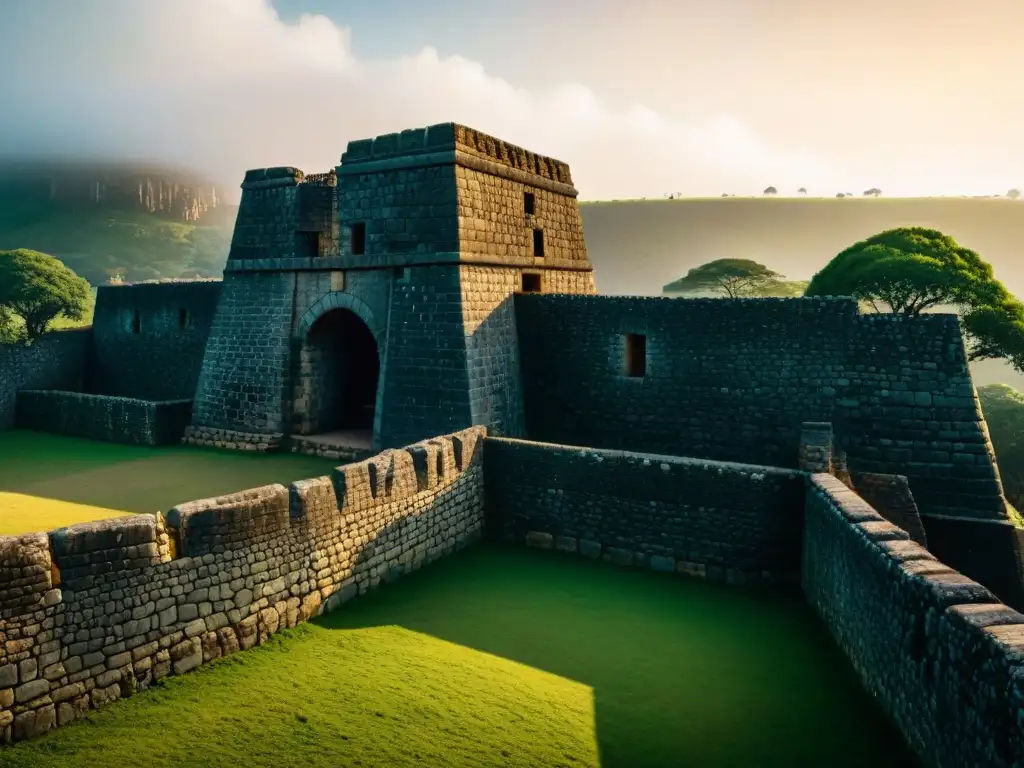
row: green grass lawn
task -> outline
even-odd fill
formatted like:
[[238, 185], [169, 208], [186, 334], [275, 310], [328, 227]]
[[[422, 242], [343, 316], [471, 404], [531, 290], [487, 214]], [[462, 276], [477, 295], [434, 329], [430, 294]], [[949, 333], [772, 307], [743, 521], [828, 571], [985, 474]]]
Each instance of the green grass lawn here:
[[17, 430], [0, 432], [0, 536], [49, 530], [71, 524], [129, 514], [163, 512], [182, 502], [230, 493], [276, 482], [286, 484], [295, 480], [327, 474], [337, 462], [326, 459], [288, 454], [252, 454], [182, 446], [151, 448], [119, 445]]
[[0, 750], [3, 768], [159, 767], [234, 768], [241, 765], [307, 768], [431, 766], [591, 767], [791, 768], [916, 765], [800, 595], [725, 587], [665, 574], [622, 570], [571, 555], [480, 547], [458, 554], [346, 605], [334, 614], [286, 632], [263, 647], [204, 666], [42, 738]]

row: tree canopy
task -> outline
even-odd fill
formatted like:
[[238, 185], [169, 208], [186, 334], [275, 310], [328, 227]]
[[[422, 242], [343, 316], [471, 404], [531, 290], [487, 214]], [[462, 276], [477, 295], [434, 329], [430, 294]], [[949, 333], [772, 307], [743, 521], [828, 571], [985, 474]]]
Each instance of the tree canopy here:
[[840, 253], [812, 278], [806, 292], [807, 296], [849, 295], [875, 306], [882, 301], [893, 313], [915, 315], [938, 305], [952, 305], [959, 308], [997, 305], [1008, 297], [1006, 290], [994, 277], [992, 267], [975, 252], [959, 245], [953, 238], [935, 230], [917, 227], [887, 230], [857, 243]]
[[1015, 188], [1011, 189], [1007, 192], [1007, 197], [1012, 200], [1018, 200], [1021, 196], [1021, 191]]
[[685, 276], [663, 287], [663, 293], [697, 294], [702, 293], [723, 293], [730, 298], [771, 295], [780, 295], [763, 292], [772, 288], [779, 290], [787, 283], [782, 275], [753, 260], [725, 258], [712, 261], [691, 269]]
[[986, 359], [1004, 359], [1019, 371], [1024, 372], [1024, 304], [1012, 297], [1007, 297], [1001, 301], [988, 305], [979, 306], [968, 309], [962, 316], [962, 323], [969, 360], [974, 361]]
[[14, 314], [23, 320], [22, 334], [30, 342], [46, 332], [52, 321], [60, 316], [72, 319], [80, 319], [87, 308], [91, 297], [89, 284], [57, 259], [44, 253], [25, 249], [0, 251], [0, 325], [6, 325], [9, 336]]
[[882, 311], [881, 303], [897, 314], [913, 315], [944, 306], [960, 313], [969, 360], [1003, 359], [1024, 373], [1024, 304], [1016, 300], [995, 277], [991, 266], [975, 252], [959, 245], [954, 239], [935, 230], [912, 227], [885, 231], [852, 246], [839, 254], [812, 278], [805, 296], [850, 295], [877, 311]]

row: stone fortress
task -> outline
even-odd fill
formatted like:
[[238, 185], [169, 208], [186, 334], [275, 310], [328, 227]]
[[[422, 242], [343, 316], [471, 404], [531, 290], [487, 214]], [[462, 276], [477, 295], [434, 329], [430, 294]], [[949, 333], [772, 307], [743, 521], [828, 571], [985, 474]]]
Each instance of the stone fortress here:
[[1020, 537], [1012, 525], [955, 316], [863, 315], [849, 298], [736, 300], [603, 297], [596, 293], [569, 167], [462, 126], [445, 124], [350, 143], [335, 171], [310, 177], [291, 167], [248, 171], [223, 281], [101, 287], [92, 329], [51, 334], [30, 348], [0, 348], [0, 429], [13, 426], [136, 444], [186, 443], [256, 451], [287, 450], [334, 456], [341, 464], [332, 475], [181, 504], [172, 510], [0, 540], [0, 741], [30, 738], [171, 675], [263, 642], [267, 637], [485, 536], [704, 579], [799, 584], [862, 679], [928, 766], [1024, 766], [1024, 620]]

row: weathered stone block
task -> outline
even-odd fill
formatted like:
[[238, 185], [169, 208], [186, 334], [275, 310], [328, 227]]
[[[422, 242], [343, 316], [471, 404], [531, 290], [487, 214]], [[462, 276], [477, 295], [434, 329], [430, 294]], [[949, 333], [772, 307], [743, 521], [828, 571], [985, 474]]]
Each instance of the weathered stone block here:
[[576, 552], [578, 544], [575, 537], [559, 536], [555, 538], [555, 548], [564, 552]]
[[22, 703], [34, 700], [49, 693], [50, 687], [49, 681], [42, 679], [36, 679], [15, 688], [15, 702]]
[[527, 531], [525, 540], [527, 546], [540, 549], [552, 549], [554, 538], [550, 533], [535, 531]]
[[13, 725], [13, 738], [18, 741], [36, 737], [42, 735], [56, 726], [56, 713], [54, 705], [50, 704], [34, 710], [21, 713], [15, 717]]

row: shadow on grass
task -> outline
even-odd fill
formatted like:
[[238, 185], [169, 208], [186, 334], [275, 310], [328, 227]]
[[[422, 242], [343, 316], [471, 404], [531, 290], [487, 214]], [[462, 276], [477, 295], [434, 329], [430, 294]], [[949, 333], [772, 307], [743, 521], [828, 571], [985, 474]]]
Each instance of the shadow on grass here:
[[703, 583], [668, 574], [626, 571], [575, 556], [482, 545], [440, 561], [394, 585], [386, 586], [317, 621], [324, 627], [339, 630], [395, 625], [575, 680], [592, 688], [601, 764], [604, 768], [675, 766], [912, 766], [917, 761], [855, 677], [851, 667], [799, 593], [736, 588]]

